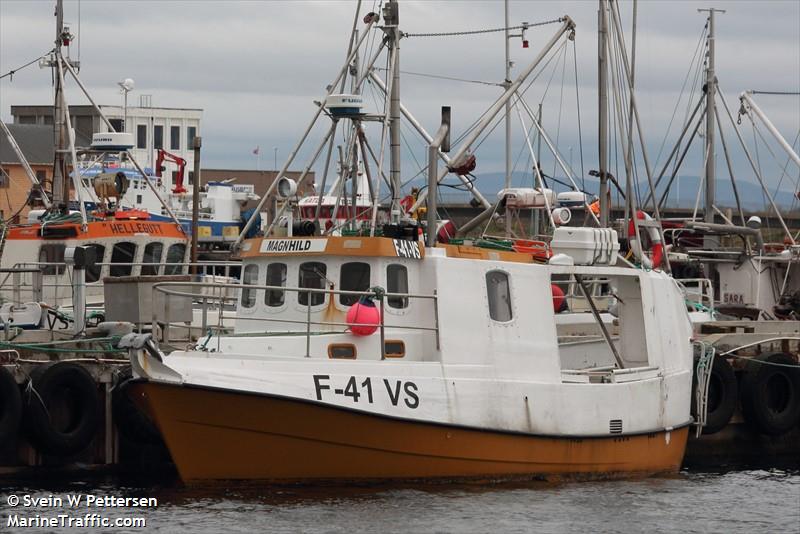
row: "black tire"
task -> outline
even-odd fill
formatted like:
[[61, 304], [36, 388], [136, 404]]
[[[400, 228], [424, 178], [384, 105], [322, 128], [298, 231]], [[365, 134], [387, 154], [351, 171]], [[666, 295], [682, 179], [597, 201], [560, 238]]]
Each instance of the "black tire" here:
[[[729, 422], [735, 410], [738, 396], [738, 385], [735, 373], [726, 359], [719, 357], [715, 357], [712, 367], [708, 392], [706, 424], [701, 432], [705, 435], [713, 434], [723, 429]], [[691, 406], [693, 414], [697, 415], [695, 395], [696, 383], [696, 375], [693, 379]]]
[[98, 390], [94, 380], [87, 370], [76, 364], [64, 362], [39, 367], [32, 373], [33, 389], [25, 398], [25, 416], [28, 436], [32, 444], [42, 453], [57, 456], [71, 456], [85, 449], [92, 441], [97, 431], [100, 420], [100, 410]]
[[[794, 359], [785, 353], [767, 353], [749, 361], [742, 377], [741, 399], [743, 416], [748, 424], [764, 434], [776, 436], [787, 432], [800, 422], [800, 367]], [[795, 367], [782, 367], [784, 365]], [[770, 363], [782, 365], [770, 365]]]
[[19, 431], [22, 414], [22, 399], [19, 387], [11, 372], [4, 367], [0, 367], [0, 450], [16, 442]]
[[161, 442], [161, 436], [152, 420], [136, 406], [130, 397], [129, 390], [133, 380], [131, 368], [129, 366], [121, 370], [117, 378], [117, 383], [112, 394], [112, 407], [115, 425], [118, 430], [125, 438], [134, 443], [141, 444], [153, 444]]

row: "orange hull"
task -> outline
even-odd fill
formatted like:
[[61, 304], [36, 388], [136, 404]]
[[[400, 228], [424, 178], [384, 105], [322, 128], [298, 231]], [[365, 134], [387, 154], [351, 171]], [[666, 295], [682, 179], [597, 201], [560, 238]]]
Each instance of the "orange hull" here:
[[342, 480], [368, 479], [479, 478], [606, 478], [674, 472], [679, 469], [685, 450], [688, 428], [650, 434], [593, 438], [558, 438], [472, 429], [388, 418], [306, 402], [266, 396], [142, 382], [133, 387], [132, 396], [155, 418], [183, 480], [239, 479], [293, 481], [317, 479]]

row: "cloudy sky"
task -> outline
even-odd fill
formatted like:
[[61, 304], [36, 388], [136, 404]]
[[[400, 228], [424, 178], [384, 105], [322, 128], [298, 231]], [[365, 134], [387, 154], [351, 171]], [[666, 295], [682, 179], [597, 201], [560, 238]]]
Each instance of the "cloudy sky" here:
[[[253, 147], [261, 146], [263, 168], [272, 168], [273, 147], [277, 147], [279, 161], [285, 158], [315, 111], [313, 100], [320, 99], [344, 59], [356, 1], [113, 1], [65, 0], [66, 19], [80, 36], [72, 52], [82, 63], [81, 76], [101, 104], [122, 103], [116, 82], [129, 77], [137, 82], [132, 101], [140, 94], [152, 95], [153, 106], [203, 108], [204, 166], [254, 169]], [[686, 113], [687, 97], [696, 98], [697, 85], [679, 97], [706, 20], [697, 8], [715, 7], [728, 12], [717, 16], [717, 73], [731, 107], [738, 109], [736, 95], [745, 89], [800, 91], [800, 5], [799, 1], [641, 0], [638, 7], [636, 82], [640, 111], [651, 161], [655, 161], [663, 142], [662, 162]], [[403, 101], [430, 132], [438, 126], [440, 105], [452, 106], [456, 137], [490, 105], [501, 90], [492, 84], [503, 79], [503, 33], [492, 33], [480, 36], [439, 38], [410, 37], [402, 41], [402, 71], [490, 82], [482, 85], [405, 74], [402, 83]], [[597, 1], [511, 1], [511, 24], [549, 20], [568, 13], [578, 25], [575, 43], [585, 169], [596, 168]], [[546, 128], [564, 154], [580, 167], [572, 42], [551, 60], [525, 96], [533, 108], [542, 101]], [[53, 0], [0, 0], [0, 75], [25, 63], [53, 46]], [[503, 26], [503, 3], [498, 1], [402, 1], [401, 28], [408, 33], [460, 31]], [[51, 103], [50, 72], [33, 66], [0, 81], [0, 116], [8, 121], [10, 105]], [[757, 96], [757, 100], [791, 144], [800, 130], [800, 97]], [[556, 32], [558, 24], [529, 29], [530, 48], [522, 48], [519, 39], [511, 42], [515, 76]], [[504, 169], [502, 126], [478, 148], [479, 173]], [[403, 177], [414, 176], [424, 155], [424, 147], [407, 128]], [[513, 154], [518, 171], [529, 166], [522, 129], [515, 112]], [[699, 174], [703, 154], [698, 148], [687, 161], [686, 174]], [[621, 2], [626, 38], [630, 42], [631, 2]], [[368, 88], [365, 93], [370, 112], [378, 110], [375, 90]], [[377, 9], [378, 2], [364, 0], [361, 14]], [[84, 103], [75, 90], [69, 93], [71, 103]], [[780, 168], [786, 160], [773, 146]], [[322, 122], [314, 133], [317, 140], [326, 125]], [[677, 105], [677, 113], [670, 133], [667, 129]], [[763, 146], [764, 166], [770, 156]], [[736, 155], [737, 166], [747, 161]]]

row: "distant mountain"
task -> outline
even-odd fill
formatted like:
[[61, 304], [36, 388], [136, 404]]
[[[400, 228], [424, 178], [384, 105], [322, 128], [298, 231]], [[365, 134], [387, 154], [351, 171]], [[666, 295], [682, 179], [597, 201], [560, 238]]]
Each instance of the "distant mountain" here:
[[[698, 186], [701, 178], [695, 176], [682, 176], [673, 182], [667, 202], [667, 206], [693, 207], [696, 201]], [[740, 180], [736, 183], [742, 207], [747, 210], [762, 210], [769, 204], [759, 184]], [[475, 184], [480, 192], [491, 201], [496, 199], [497, 192], [504, 188], [505, 179], [503, 172], [477, 174]], [[717, 178], [716, 205], [721, 208], [728, 207], [735, 208], [736, 204], [732, 185], [728, 177]], [[795, 193], [784, 186], [780, 191], [771, 190], [774, 200], [781, 208], [791, 208]], [[470, 193], [451, 188], [442, 188], [441, 192], [444, 202], [468, 201], [471, 197]], [[512, 178], [512, 187], [533, 187], [531, 175], [515, 172]], [[585, 191], [596, 196], [599, 188], [599, 180], [593, 177], [585, 179]], [[548, 185], [559, 192], [569, 189], [564, 185], [548, 180]], [[646, 179], [639, 184], [640, 195], [645, 197], [648, 187]], [[657, 189], [659, 195], [663, 194], [668, 177], [665, 177]], [[455, 176], [446, 179], [447, 184], [461, 184]], [[569, 185], [568, 179], [558, 176], [556, 180]], [[701, 192], [700, 202], [702, 209], [703, 197]], [[617, 190], [612, 187], [612, 193]], [[583, 185], [578, 183], [579, 188]]]

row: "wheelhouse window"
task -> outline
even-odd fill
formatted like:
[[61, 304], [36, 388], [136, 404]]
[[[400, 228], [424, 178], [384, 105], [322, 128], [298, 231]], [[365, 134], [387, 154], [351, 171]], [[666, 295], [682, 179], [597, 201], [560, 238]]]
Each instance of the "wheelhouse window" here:
[[502, 271], [491, 271], [486, 274], [487, 293], [490, 317], [493, 321], [506, 322], [513, 320], [512, 312], [509, 277], [508, 274]]
[[98, 244], [90, 244], [86, 247], [94, 249], [95, 257], [95, 263], [85, 269], [85, 279], [87, 283], [96, 282], [101, 279], [102, 265], [99, 265], [103, 262], [105, 251], [105, 246]]
[[141, 274], [144, 276], [155, 276], [159, 274], [160, 265], [163, 249], [163, 244], [160, 242], [151, 242], [146, 245], [143, 253]]
[[64, 258], [66, 246], [63, 244], [44, 244], [40, 247], [39, 256], [39, 262], [42, 263], [52, 264], [56, 263], [61, 265], [42, 265], [42, 274], [47, 275], [59, 275], [63, 273], [65, 269], [64, 262]]
[[[299, 274], [299, 287], [311, 289], [325, 289], [326, 273], [326, 264], [318, 262], [307, 262], [300, 265]], [[302, 305], [310, 305], [314, 306], [323, 304], [325, 301], [325, 294], [318, 292], [313, 293], [307, 292], [298, 292], [298, 303]]]
[[[370, 268], [369, 264], [361, 262], [344, 263], [341, 267], [339, 288], [344, 291], [368, 291], [370, 282]], [[361, 298], [357, 295], [350, 295], [342, 294], [338, 296], [340, 304], [347, 306], [352, 306]]]
[[[283, 263], [272, 263], [267, 266], [266, 279], [266, 285], [285, 287], [287, 279], [287, 266]], [[283, 305], [285, 301], [285, 291], [276, 289], [267, 289], [265, 292], [265, 304], [269, 307], [279, 307]]]
[[134, 260], [136, 252], [136, 244], [131, 242], [119, 242], [114, 245], [112, 252], [110, 261], [112, 264], [109, 271], [111, 277], [126, 276], [130, 276], [133, 268], [132, 264]]
[[[387, 293], [408, 293], [408, 276], [407, 269], [404, 265], [396, 264], [387, 265]], [[408, 297], [390, 296], [386, 298], [389, 307], [397, 309], [403, 309], [408, 307]]]
[[166, 257], [165, 275], [173, 275], [182, 274], [183, 270], [183, 266], [181, 265], [184, 261], [186, 250], [186, 246], [182, 243], [177, 243], [170, 246], [167, 252]]
[[[258, 280], [258, 265], [251, 264], [246, 266], [243, 273], [242, 282], [245, 285], [256, 285]], [[245, 308], [250, 308], [254, 306], [256, 301], [256, 294], [257, 290], [251, 288], [243, 287], [241, 293], [241, 305]]]

